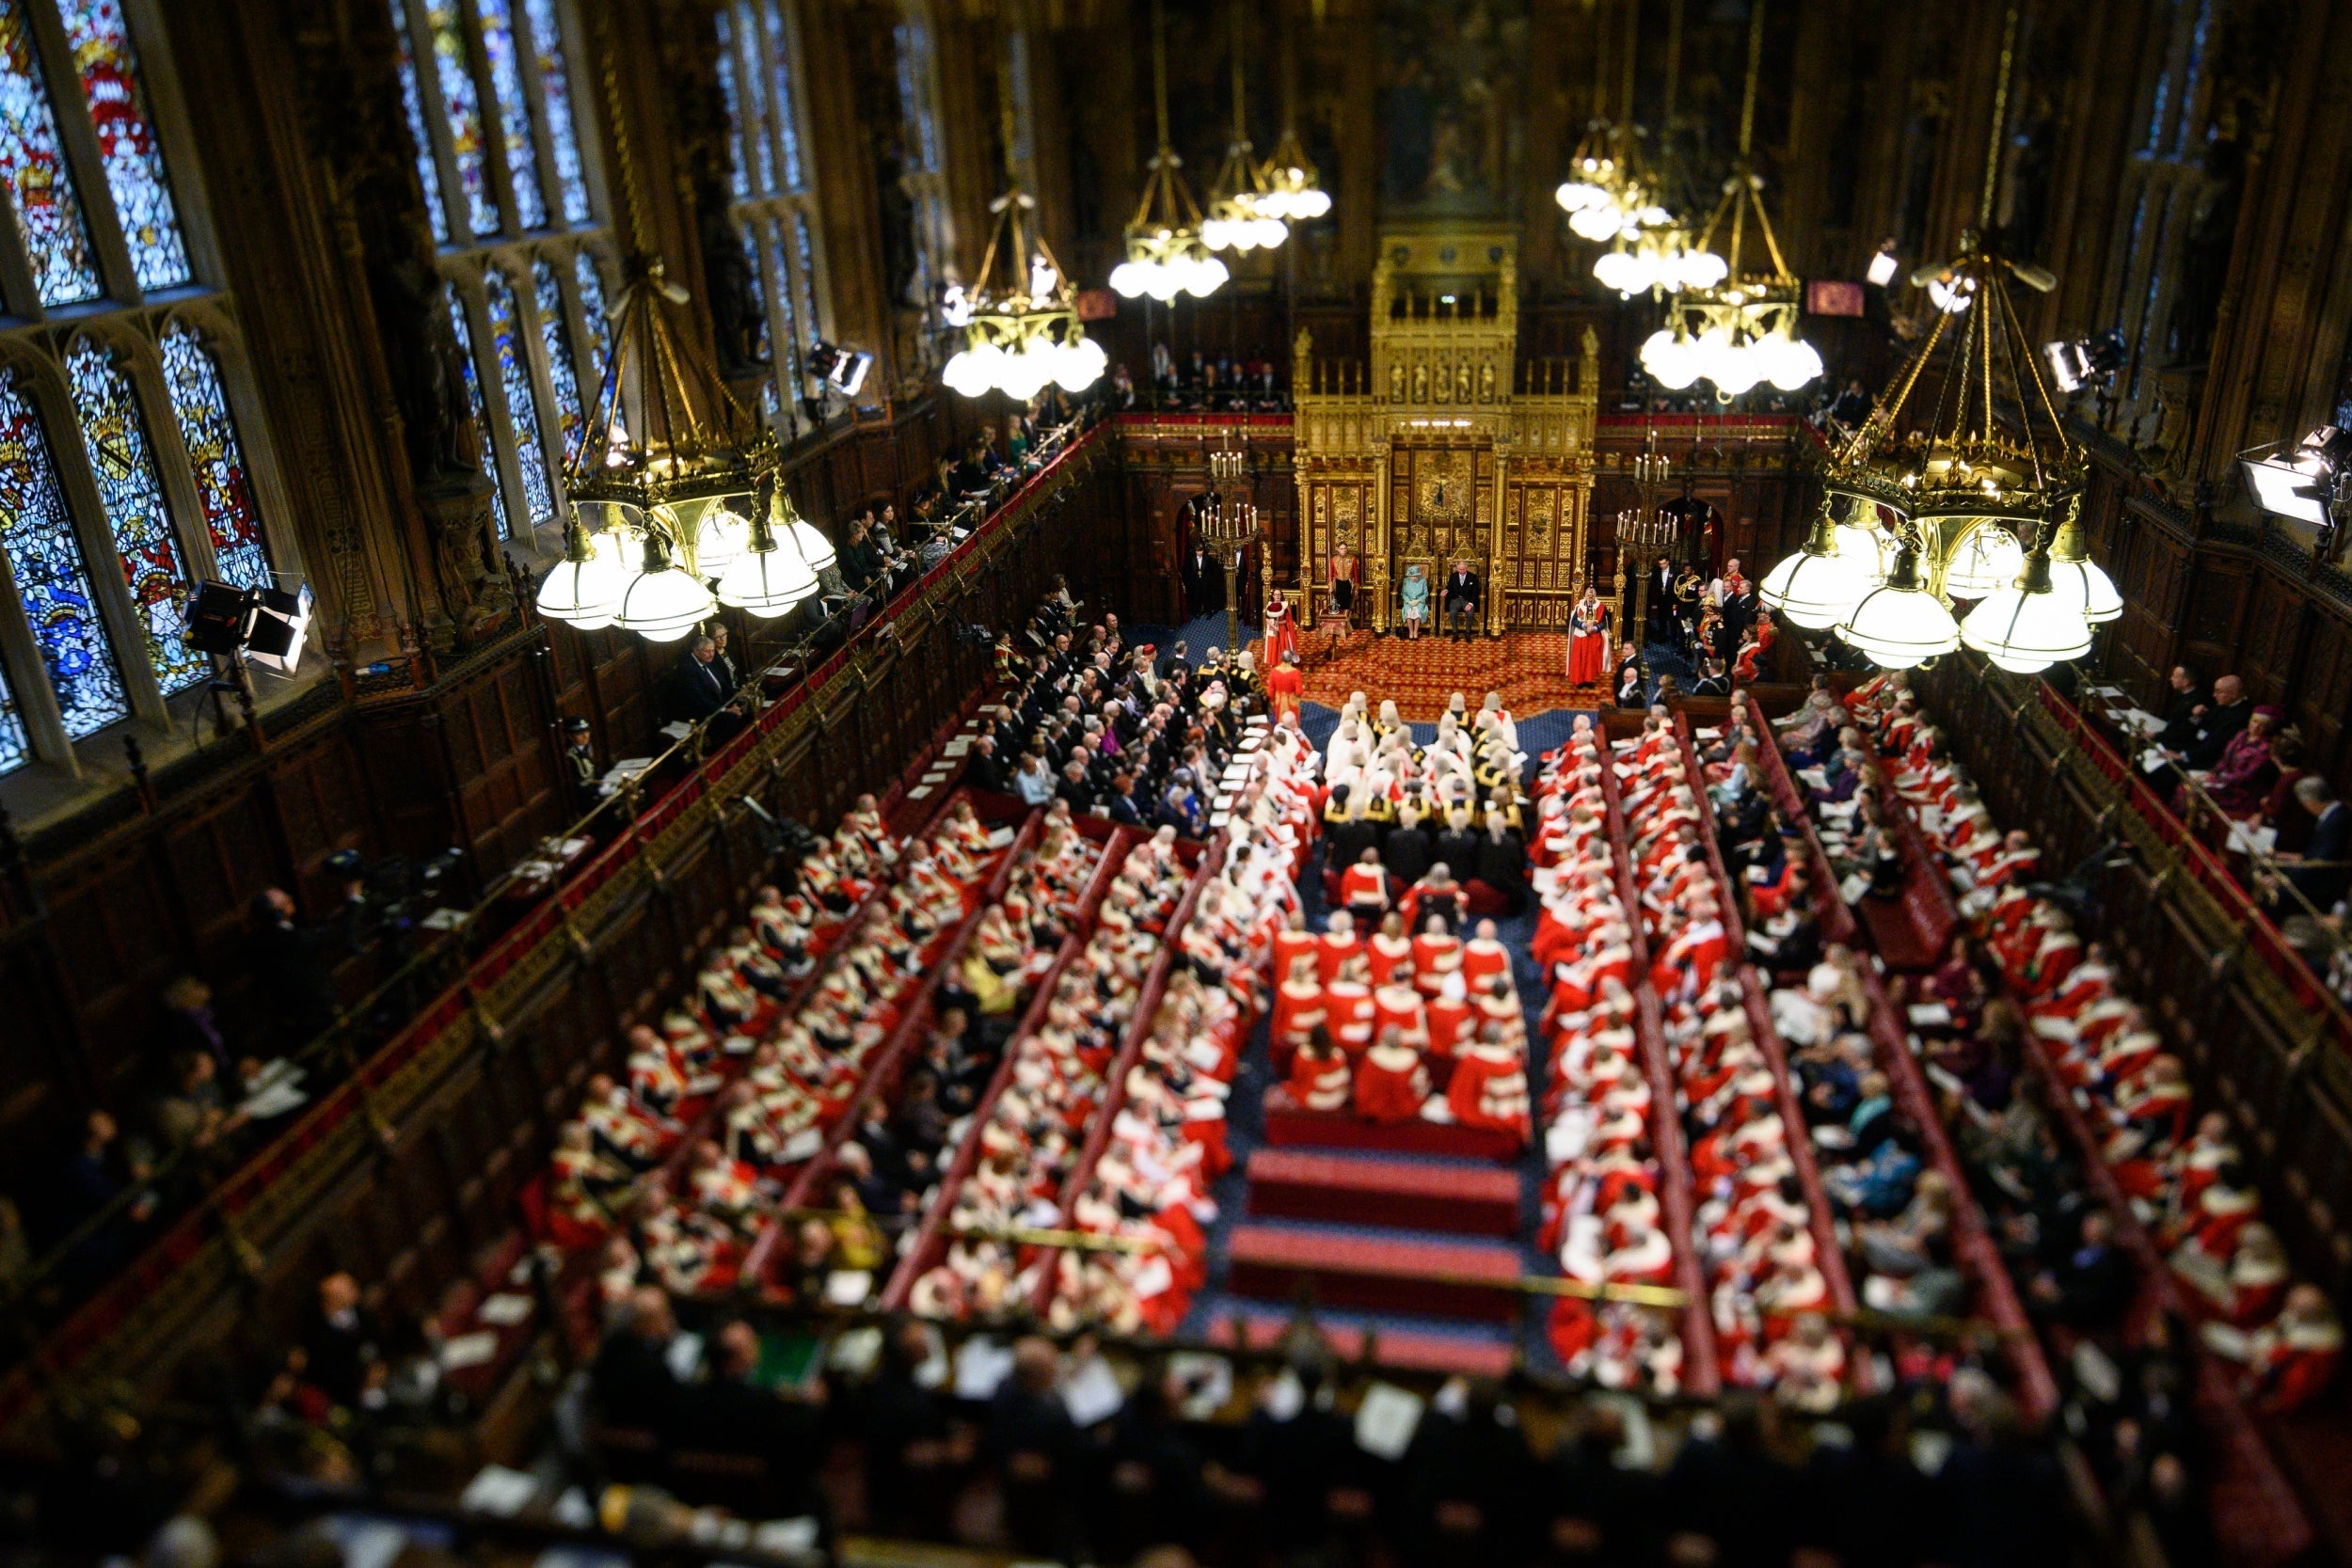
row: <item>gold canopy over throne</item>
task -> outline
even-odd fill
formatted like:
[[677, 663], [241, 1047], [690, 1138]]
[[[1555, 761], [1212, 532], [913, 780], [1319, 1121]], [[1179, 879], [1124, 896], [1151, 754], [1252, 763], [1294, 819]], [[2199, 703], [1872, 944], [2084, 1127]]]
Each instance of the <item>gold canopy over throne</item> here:
[[1432, 624], [1439, 618], [1443, 578], [1456, 561], [1468, 561], [1483, 578], [1483, 630], [1563, 628], [1586, 570], [1593, 441], [1597, 419], [1597, 341], [1586, 327], [1580, 360], [1518, 360], [1515, 237], [1512, 230], [1451, 224], [1384, 231], [1373, 279], [1369, 363], [1314, 359], [1311, 334], [1301, 329], [1295, 345], [1295, 439], [1302, 622], [1310, 624], [1328, 601], [1332, 562], [1343, 549], [1357, 556], [1362, 596], [1377, 631], [1397, 624], [1399, 588], [1408, 565], [1423, 564], [1433, 586]]

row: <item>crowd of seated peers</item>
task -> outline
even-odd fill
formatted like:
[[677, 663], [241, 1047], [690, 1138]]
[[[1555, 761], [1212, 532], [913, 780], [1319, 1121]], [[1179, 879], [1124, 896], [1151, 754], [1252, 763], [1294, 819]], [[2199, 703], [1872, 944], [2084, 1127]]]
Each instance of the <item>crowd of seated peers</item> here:
[[[546, 1190], [544, 1228], [549, 1241], [570, 1253], [595, 1247], [598, 1291], [610, 1307], [647, 1282], [684, 1295], [730, 1287], [791, 1170], [808, 1161], [845, 1117], [899, 1011], [980, 896], [1003, 845], [964, 801], [958, 801], [924, 839], [894, 837], [866, 797], [827, 844], [803, 860], [791, 895], [766, 887], [727, 945], [707, 956], [691, 994], [652, 1023], [630, 1028], [625, 1077], [593, 1076], [580, 1112], [560, 1131]], [[879, 1243], [872, 1223], [849, 1213], [836, 1225], [845, 1250], [870, 1254]]]
[[1115, 614], [1083, 626], [1062, 585], [1025, 627], [1002, 634], [995, 650], [996, 697], [984, 714], [989, 724], [974, 744], [967, 780], [977, 787], [1011, 794], [1031, 805], [1060, 799], [1073, 811], [1133, 826], [1171, 826], [1189, 840], [1206, 836], [1220, 777], [1245, 736], [1248, 718], [1265, 711], [1265, 685], [1247, 649], [1230, 660], [1221, 649], [1209, 648], [1196, 667], [1182, 641], [1168, 647], [1129, 646]]
[[2015, 1085], [2022, 1072], [2044, 1073], [2082, 1114], [2115, 1185], [2161, 1254], [2210, 1351], [2244, 1366], [2246, 1392], [2260, 1409], [2283, 1412], [2308, 1402], [2327, 1386], [2341, 1356], [2342, 1331], [2334, 1307], [2314, 1285], [2296, 1282], [2279, 1236], [2262, 1221], [2260, 1198], [2229, 1117], [2210, 1108], [2201, 1115], [2183, 1061], [2169, 1049], [2154, 1014], [2133, 1000], [2106, 944], [2084, 937], [2070, 908], [2035, 880], [2040, 853], [2021, 831], [2001, 832], [1957, 768], [1939, 758], [1912, 759], [1903, 740], [1926, 723], [1905, 681], [1889, 677], [1857, 689], [1851, 701], [1889, 754], [1895, 785], [1920, 808], [1921, 822], [1972, 925], [1919, 995], [1950, 1015], [1946, 1037], [1929, 1047], [1986, 1161], [2020, 1196], [2010, 1249], [2028, 1276], [2029, 1295], [2045, 1317], [2078, 1333], [2112, 1329], [2131, 1304], [2127, 1271], [2116, 1249], [2113, 1217], [2067, 1184], [2047, 1119]]
[[[1526, 899], [1525, 797], [1516, 722], [1492, 693], [1474, 716], [1457, 691], [1427, 745], [1416, 745], [1391, 702], [1374, 712], [1360, 692], [1348, 699], [1324, 755], [1323, 831], [1327, 929], [1311, 933], [1295, 907], [1274, 942], [1271, 1040], [1274, 1069], [1288, 1080], [1274, 1096], [1288, 1108], [1396, 1123], [1422, 1120], [1470, 1127], [1523, 1145], [1529, 1135], [1525, 1021], [1507, 952], [1487, 915], [1511, 913]], [[1458, 933], [1478, 920], [1468, 942]]]
[[[1550, 982], [1539, 1022], [1549, 1052], [1544, 1107], [1546, 1167], [1539, 1243], [1556, 1256], [1563, 1276], [1589, 1285], [1675, 1285], [1679, 1272], [1666, 1221], [1656, 1118], [1673, 1112], [1660, 1103], [1642, 1060], [1635, 988], [1645, 979], [1635, 968], [1631, 914], [1623, 898], [1619, 851], [1611, 835], [1609, 770], [1616, 764], [1589, 721], [1579, 718], [1566, 746], [1546, 759], [1536, 788], [1540, 819], [1533, 882], [1541, 909], [1531, 954]], [[1629, 1301], [1562, 1296], [1553, 1306], [1548, 1330], [1565, 1370], [1607, 1386], [1672, 1394], [1683, 1386], [1685, 1352], [1674, 1314]]]

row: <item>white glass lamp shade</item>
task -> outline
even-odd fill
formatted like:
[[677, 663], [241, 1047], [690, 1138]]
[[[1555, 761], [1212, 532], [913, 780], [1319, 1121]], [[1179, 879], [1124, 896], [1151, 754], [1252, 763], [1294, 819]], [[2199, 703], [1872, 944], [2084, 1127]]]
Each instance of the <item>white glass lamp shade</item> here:
[[1758, 341], [1755, 347], [1762, 360], [1765, 378], [1781, 391], [1800, 390], [1822, 372], [1823, 364], [1817, 351], [1807, 342], [1784, 331], [1772, 334]]
[[2028, 589], [2011, 585], [1989, 594], [1961, 626], [1961, 640], [1968, 646], [1985, 654], [1997, 667], [2018, 673], [2036, 673], [2055, 663], [2079, 657], [2090, 651], [2093, 635], [2080, 610], [2048, 587]]
[[[559, 562], [543, 580], [536, 600], [538, 613], [546, 619], [563, 622], [581, 630], [597, 629], [612, 625], [625, 578], [617, 555], [600, 547], [587, 562], [574, 562], [568, 559]], [[612, 539], [612, 535], [597, 535], [599, 541]]]
[[1121, 262], [1113, 268], [1109, 276], [1108, 282], [1113, 291], [1124, 297], [1138, 297], [1146, 292], [1152, 270], [1143, 263], [1131, 260]]
[[1906, 558], [1890, 581], [1862, 595], [1846, 620], [1837, 626], [1836, 634], [1883, 669], [1906, 669], [1956, 649], [1960, 644], [1959, 627], [1947, 606], [1932, 594], [1918, 586], [1915, 564]]
[[707, 578], [721, 578], [745, 548], [750, 527], [748, 519], [722, 500], [704, 511], [695, 533], [695, 558], [699, 575]]
[[1874, 254], [1867, 268], [1866, 277], [1868, 283], [1883, 288], [1894, 280], [1899, 265], [1897, 258], [1891, 249], [1882, 249]]
[[789, 540], [813, 573], [820, 573], [836, 564], [837, 555], [826, 536], [803, 518], [793, 515], [788, 526]]
[[1662, 387], [1672, 390], [1685, 389], [1696, 380], [1700, 372], [1698, 351], [1692, 341], [1669, 328], [1661, 328], [1645, 341], [1639, 353], [1645, 371]]
[[1205, 254], [1188, 258], [1177, 264], [1181, 270], [1178, 282], [1181, 289], [1198, 297], [1205, 297], [1214, 293], [1230, 278], [1230, 270], [1223, 261]]
[[773, 543], [767, 550], [746, 550], [737, 557], [718, 584], [715, 596], [719, 602], [764, 619], [781, 616], [818, 593], [818, 580], [797, 550], [784, 543]]
[[2051, 564], [2052, 594], [2078, 610], [2087, 623], [2097, 624], [2119, 619], [2123, 606], [2114, 584], [2102, 568], [2088, 560], [2071, 561], [2055, 558]]
[[1609, 201], [1609, 192], [1598, 184], [1580, 177], [1562, 182], [1555, 191], [1555, 199], [1564, 212], [1574, 214]]
[[1063, 342], [1057, 352], [1057, 365], [1054, 379], [1067, 390], [1073, 392], [1083, 391], [1098, 380], [1106, 367], [1106, 355], [1102, 346], [1091, 339], [1080, 336]]
[[1682, 252], [1677, 259], [1678, 287], [1693, 289], [1711, 289], [1722, 283], [1728, 275], [1728, 263], [1723, 257], [1707, 250], [1694, 249]]
[[707, 586], [685, 571], [665, 562], [657, 568], [639, 572], [624, 585], [612, 623], [659, 642], [679, 640], [713, 611], [716, 603]]
[[943, 372], [943, 380], [949, 388], [964, 396], [977, 398], [984, 395], [995, 387], [1004, 353], [995, 343], [984, 341], [965, 347], [951, 357]]
[[1605, 202], [1584, 207], [1572, 212], [1567, 222], [1573, 232], [1584, 239], [1595, 241], [1607, 240], [1616, 235], [1624, 226], [1623, 215], [1613, 202]]
[[1960, 544], [1947, 568], [1944, 584], [1947, 594], [1976, 601], [2011, 585], [2024, 563], [2025, 551], [2013, 533], [1997, 524], [1986, 521], [1974, 528]]
[[1887, 577], [1886, 546], [1883, 536], [1868, 528], [1840, 522], [1834, 531], [1836, 551], [1854, 579], [1855, 597], [1883, 583]]
[[1874, 585], [1864, 580], [1850, 562], [1836, 553], [1819, 554], [1803, 549], [1785, 558], [1772, 568], [1758, 588], [1761, 601], [1792, 625], [1811, 631], [1837, 626], [1854, 609], [1859, 598]]

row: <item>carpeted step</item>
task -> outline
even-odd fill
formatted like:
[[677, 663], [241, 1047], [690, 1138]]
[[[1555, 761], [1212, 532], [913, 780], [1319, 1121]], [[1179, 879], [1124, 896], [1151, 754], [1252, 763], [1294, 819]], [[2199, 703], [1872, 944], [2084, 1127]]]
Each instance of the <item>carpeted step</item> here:
[[1264, 1142], [1277, 1147], [1334, 1148], [1412, 1155], [1435, 1155], [1503, 1164], [1515, 1163], [1524, 1151], [1524, 1143], [1509, 1134], [1449, 1124], [1417, 1121], [1395, 1125], [1376, 1124], [1346, 1112], [1332, 1113], [1306, 1110], [1292, 1104], [1286, 1085], [1276, 1085], [1266, 1092], [1263, 1108]]
[[1517, 1232], [1520, 1210], [1520, 1181], [1515, 1171], [1491, 1165], [1348, 1155], [1308, 1148], [1259, 1148], [1248, 1157], [1248, 1212], [1253, 1216], [1406, 1227], [1442, 1232], [1509, 1237]]
[[1521, 1302], [1514, 1287], [1523, 1269], [1518, 1249], [1501, 1242], [1469, 1242], [1416, 1234], [1283, 1222], [1236, 1224], [1229, 1239], [1227, 1288], [1232, 1294], [1263, 1300], [1292, 1301], [1305, 1284], [1316, 1305], [1506, 1323], [1517, 1321]]
[[[1510, 1329], [1406, 1315], [1318, 1310], [1314, 1315], [1315, 1328], [1328, 1340], [1335, 1354], [1345, 1360], [1360, 1360], [1369, 1337], [1375, 1364], [1392, 1370], [1498, 1379], [1511, 1371], [1517, 1349]], [[1290, 1310], [1227, 1299], [1214, 1306], [1203, 1335], [1212, 1343], [1231, 1345], [1240, 1338], [1248, 1348], [1264, 1350], [1279, 1344], [1297, 1320]]]

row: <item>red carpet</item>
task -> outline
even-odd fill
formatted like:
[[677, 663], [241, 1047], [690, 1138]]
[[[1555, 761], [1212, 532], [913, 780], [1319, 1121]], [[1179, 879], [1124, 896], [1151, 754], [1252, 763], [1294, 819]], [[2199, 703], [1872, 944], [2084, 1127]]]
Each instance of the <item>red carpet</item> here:
[[1438, 1242], [1401, 1234], [1394, 1239], [1304, 1226], [1248, 1223], [1235, 1226], [1230, 1238], [1228, 1288], [1234, 1293], [1262, 1300], [1290, 1301], [1303, 1282], [1316, 1305], [1509, 1323], [1518, 1317], [1519, 1300], [1514, 1287], [1522, 1268], [1518, 1248], [1502, 1242]]
[[[1337, 709], [1354, 690], [1363, 690], [1374, 703], [1394, 699], [1405, 721], [1435, 721], [1444, 710], [1454, 690], [1462, 690], [1472, 712], [1489, 690], [1497, 691], [1513, 714], [1529, 715], [1562, 708], [1597, 708], [1607, 705], [1601, 689], [1571, 687], [1565, 677], [1565, 636], [1554, 633], [1515, 633], [1497, 640], [1482, 636], [1464, 642], [1426, 633], [1415, 642], [1359, 630], [1334, 647], [1328, 629], [1319, 626], [1299, 636], [1308, 701]], [[1263, 667], [1263, 641], [1252, 643]]]
[[1252, 1215], [1507, 1237], [1517, 1232], [1520, 1199], [1518, 1176], [1510, 1169], [1341, 1156], [1299, 1148], [1261, 1148], [1251, 1152], [1248, 1164], [1248, 1211]]

